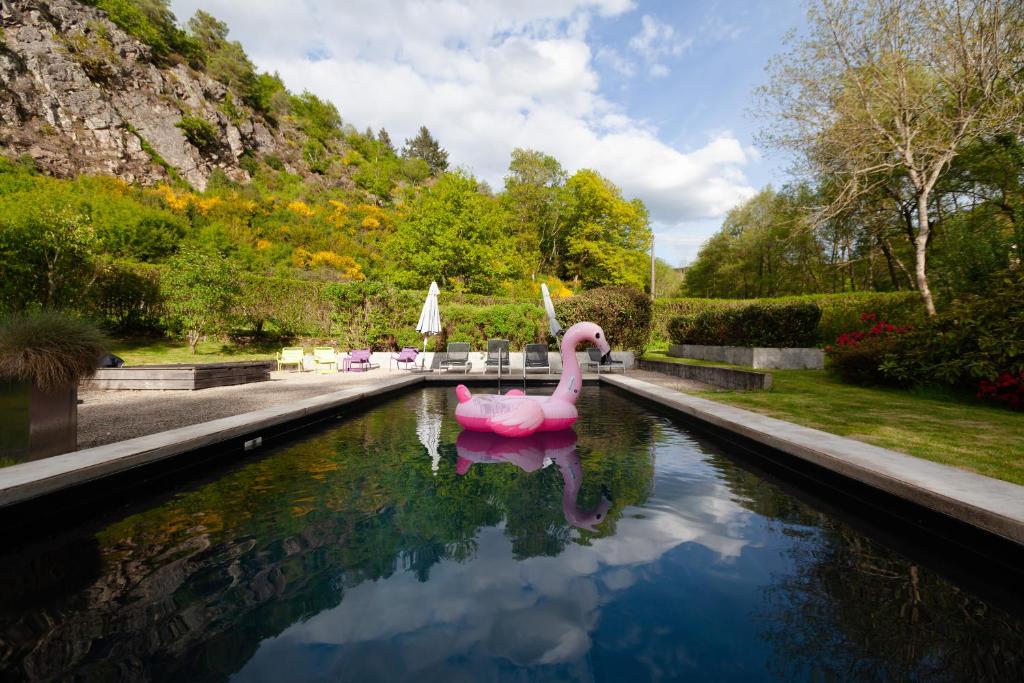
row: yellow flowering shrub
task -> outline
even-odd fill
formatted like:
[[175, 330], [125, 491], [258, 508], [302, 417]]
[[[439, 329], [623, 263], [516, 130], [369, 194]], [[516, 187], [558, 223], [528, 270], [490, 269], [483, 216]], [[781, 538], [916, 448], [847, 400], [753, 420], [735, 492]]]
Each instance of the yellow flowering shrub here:
[[291, 202], [287, 205], [288, 210], [298, 215], [308, 218], [313, 217], [316, 213], [314, 209], [313, 209], [304, 202], [296, 200]]
[[369, 229], [375, 229], [380, 227], [380, 222], [375, 218], [371, 216], [368, 216], [363, 219], [361, 223], [362, 227]]
[[264, 250], [268, 248], [272, 245], [271, 241], [264, 239], [257, 239], [255, 246], [257, 250]]

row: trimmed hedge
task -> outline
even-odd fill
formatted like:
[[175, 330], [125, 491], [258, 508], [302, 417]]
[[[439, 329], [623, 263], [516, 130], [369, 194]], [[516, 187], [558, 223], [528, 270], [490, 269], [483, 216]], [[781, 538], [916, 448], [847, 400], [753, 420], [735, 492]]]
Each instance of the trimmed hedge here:
[[759, 303], [741, 307], [705, 310], [693, 315], [675, 317], [669, 324], [670, 340], [676, 344], [754, 347], [813, 347], [817, 340], [817, 330], [821, 315], [821, 309], [814, 303], [804, 302], [795, 304], [775, 305]]
[[666, 345], [670, 340], [668, 325], [671, 320], [680, 316], [691, 316], [706, 310], [718, 310], [742, 307], [757, 303], [773, 305], [803, 303], [815, 303], [821, 310], [821, 318], [818, 327], [816, 341], [810, 346], [822, 346], [832, 342], [842, 333], [860, 326], [860, 315], [865, 312], [875, 312], [879, 317], [900, 325], [912, 325], [924, 319], [924, 310], [918, 292], [851, 292], [845, 293], [741, 300], [729, 299], [704, 299], [692, 298], [660, 299], [655, 302], [651, 342], [655, 344]]
[[652, 306], [649, 297], [638, 290], [625, 287], [603, 287], [585, 291], [573, 297], [561, 300], [555, 304], [556, 314], [560, 323], [567, 329], [577, 322], [589, 321], [600, 325], [605, 332], [612, 348], [633, 350], [638, 353], [643, 353], [649, 340], [652, 318]]

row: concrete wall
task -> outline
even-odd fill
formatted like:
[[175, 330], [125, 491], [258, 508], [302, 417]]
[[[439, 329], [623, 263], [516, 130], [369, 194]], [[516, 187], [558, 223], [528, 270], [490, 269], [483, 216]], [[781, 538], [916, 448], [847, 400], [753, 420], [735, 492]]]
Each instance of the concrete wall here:
[[739, 390], [767, 390], [771, 388], [772, 382], [772, 374], [726, 368], [659, 361], [641, 360], [637, 361], [639, 369], [652, 371], [678, 377], [702, 382], [723, 388]]
[[824, 369], [824, 353], [822, 349], [814, 348], [780, 348], [691, 345], [680, 345], [674, 344], [669, 347], [668, 355], [681, 358], [689, 358], [747, 366], [757, 369]]

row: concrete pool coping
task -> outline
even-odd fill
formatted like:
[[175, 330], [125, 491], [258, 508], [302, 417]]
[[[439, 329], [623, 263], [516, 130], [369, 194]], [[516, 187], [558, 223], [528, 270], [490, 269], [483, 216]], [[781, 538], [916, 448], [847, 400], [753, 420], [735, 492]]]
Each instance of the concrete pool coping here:
[[[773, 418], [706, 399], [699, 398], [621, 374], [585, 375], [586, 384], [599, 381], [683, 414], [823, 468], [1019, 544], [1024, 544], [1024, 487]], [[7, 508], [201, 449], [266, 430], [409, 387], [455, 385], [464, 377], [426, 373], [390, 378], [284, 404], [0, 469], [0, 508]], [[530, 376], [530, 384], [550, 383], [557, 375]], [[476, 377], [471, 384], [485, 384], [483, 377]], [[493, 375], [486, 384], [498, 384]], [[508, 379], [510, 387], [516, 384], [513, 377]]]
[[1024, 487], [950, 466], [872, 445], [823, 431], [802, 426], [718, 402], [684, 394], [627, 376], [601, 376], [603, 382], [714, 426], [740, 435], [751, 440], [947, 516], [1020, 544], [1024, 544]]

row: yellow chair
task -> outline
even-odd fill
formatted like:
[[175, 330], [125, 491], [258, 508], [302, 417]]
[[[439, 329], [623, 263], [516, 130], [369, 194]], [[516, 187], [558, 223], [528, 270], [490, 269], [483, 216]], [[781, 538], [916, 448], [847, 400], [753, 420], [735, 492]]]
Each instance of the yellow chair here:
[[304, 369], [304, 349], [300, 347], [285, 347], [277, 355], [277, 368], [279, 371], [284, 367], [294, 365], [301, 373]]
[[338, 372], [339, 364], [339, 358], [334, 348], [330, 347], [314, 347], [313, 354], [314, 367], [316, 372], [325, 374], [333, 372]]

